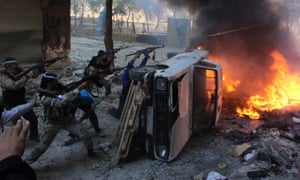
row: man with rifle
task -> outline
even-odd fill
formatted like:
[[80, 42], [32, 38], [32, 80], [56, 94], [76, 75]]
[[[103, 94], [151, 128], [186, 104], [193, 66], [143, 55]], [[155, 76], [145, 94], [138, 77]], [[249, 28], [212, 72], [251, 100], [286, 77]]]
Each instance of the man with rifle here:
[[[131, 61], [127, 64], [127, 66], [124, 70], [123, 74], [122, 75], [122, 88], [121, 93], [119, 98], [119, 102], [118, 109], [117, 109], [113, 107], [108, 110], [108, 113], [112, 116], [118, 119], [119, 119], [122, 113], [126, 99], [130, 87], [131, 81], [131, 80], [129, 76], [129, 72], [134, 66], [135, 61], [139, 58], [142, 53], [144, 56], [139, 66], [140, 67], [142, 67], [146, 65], [149, 58], [150, 58], [149, 54], [152, 52], [154, 52], [154, 50], [159, 48], [163, 48], [165, 46], [156, 46], [154, 47], [150, 47], [143, 49], [139, 50], [134, 53], [126, 55], [126, 57], [134, 55], [134, 56]], [[155, 59], [153, 54], [153, 60]]]
[[[112, 71], [111, 71], [114, 65], [113, 59], [114, 61], [114, 55], [106, 52], [102, 50], [99, 50], [97, 56], [93, 56], [87, 67], [85, 68], [84, 73], [85, 76], [93, 75], [98, 74], [98, 80], [93, 83], [99, 87], [105, 87], [105, 95], [108, 96], [111, 92], [111, 84], [104, 78], [108, 75], [112, 73]], [[99, 73], [99, 72], [103, 72], [104, 73]]]
[[[108, 51], [99, 50], [97, 56], [93, 56], [87, 67], [85, 68], [84, 72], [84, 76], [89, 77], [94, 76], [94, 77], [89, 86], [93, 86], [93, 84], [94, 84], [99, 87], [105, 87], [105, 95], [108, 96], [111, 92], [111, 85], [109, 81], [105, 79], [106, 76], [113, 73], [113, 72], [118, 69], [114, 69], [114, 63], [115, 53], [127, 47], [123, 47], [119, 48]], [[94, 113], [94, 108], [93, 103], [81, 103], [79, 107], [80, 109], [84, 111], [86, 115], [89, 119], [96, 132], [96, 133], [101, 131], [100, 130], [97, 116], [95, 112]], [[80, 91], [83, 93], [87, 94], [88, 92], [87, 90], [86, 92]], [[93, 87], [89, 87], [91, 91], [91, 89]], [[71, 139], [70, 142], [72, 141]]]
[[[84, 115], [81, 117], [79, 122], [81, 122], [86, 119], [88, 118], [90, 121], [96, 133], [102, 132], [101, 131], [100, 127], [99, 129], [99, 124], [97, 116], [95, 112], [95, 108], [97, 104], [101, 102], [102, 101], [96, 102], [93, 97], [90, 93], [88, 89], [88, 86], [99, 83], [99, 75], [106, 74], [108, 70], [110, 73], [124, 69], [126, 67], [121, 67], [119, 68], [114, 68], [106, 70], [102, 70], [96, 71], [90, 75], [86, 75], [80, 80], [76, 82], [73, 82], [64, 86], [63, 88], [66, 92], [74, 88], [83, 82], [87, 82], [87, 87], [81, 90], [80, 91], [80, 96], [78, 108], [84, 111]], [[68, 135], [72, 138], [64, 142], [64, 144], [67, 145], [73, 144], [79, 140], [80, 139], [71, 133]]]
[[[25, 70], [20, 72], [15, 75], [14, 74], [14, 79], [18, 80], [19, 79], [26, 75], [26, 74], [31, 71], [36, 73], [34, 73], [35, 76], [41, 74], [39, 73], [44, 73], [45, 71], [45, 67], [49, 66], [54, 63], [65, 58], [67, 58], [63, 56], [61, 57], [56, 57], [45, 61], [34, 65]], [[39, 74], [36, 74], [37, 71]]]
[[128, 46], [124, 47], [118, 48], [111, 50], [106, 51], [100, 50], [99, 49], [97, 56], [93, 56], [87, 67], [85, 68], [84, 73], [85, 76], [94, 75], [98, 74], [98, 80], [93, 83], [99, 87], [105, 87], [105, 95], [108, 96], [111, 92], [111, 84], [104, 78], [108, 75], [113, 73], [114, 63], [115, 54], [121, 50], [129, 47], [126, 47]]
[[[0, 85], [3, 91], [2, 92], [2, 103], [6, 109], [10, 109], [19, 105], [27, 103], [27, 102], [25, 98], [26, 92], [25, 85], [29, 78], [30, 78], [34, 75], [32, 70], [28, 71], [21, 76], [17, 77], [15, 77], [19, 74], [23, 72], [22, 70], [19, 66], [15, 57], [8, 57], [6, 58], [5, 58], [2, 64], [5, 68], [3, 72], [1, 72], [0, 77]], [[38, 120], [33, 110], [30, 110], [30, 111], [26, 113], [22, 116], [29, 121], [31, 125], [29, 138], [30, 140], [39, 141], [38, 126]], [[16, 124], [16, 121], [13, 121], [14, 124]]]
[[[97, 56], [93, 56], [87, 67], [85, 68], [84, 73], [84, 78], [93, 76], [94, 77], [87, 87], [90, 90], [82, 90], [81, 93], [85, 97], [89, 97], [87, 98], [91, 100], [89, 101], [82, 101], [79, 106], [80, 109], [85, 112], [85, 116], [89, 119], [96, 133], [98, 133], [101, 131], [99, 127], [98, 117], [97, 116], [94, 110], [94, 102], [92, 98], [89, 93], [93, 87], [94, 84], [99, 87], [105, 87], [105, 95], [108, 96], [111, 92], [111, 85], [109, 81], [104, 78], [108, 75], [112, 73], [113, 65], [113, 60], [114, 56], [111, 56], [112, 54], [107, 53], [102, 50], [99, 50]], [[77, 141], [75, 137], [71, 134], [70, 135], [71, 139], [65, 142], [66, 145], [72, 144], [72, 143]]]
[[58, 81], [57, 75], [52, 73], [47, 72], [42, 75], [40, 86], [40, 103], [44, 106], [44, 110], [46, 121], [45, 133], [42, 138], [40, 144], [36, 147], [33, 150], [29, 156], [26, 160], [29, 164], [33, 163], [46, 151], [53, 141], [58, 132], [63, 129], [76, 136], [83, 141], [87, 151], [88, 157], [95, 157], [92, 140], [89, 134], [75, 119], [75, 112], [79, 105], [80, 101], [80, 90], [85, 88], [87, 84], [86, 80], [78, 82], [74, 89], [70, 90], [66, 92], [63, 84]]

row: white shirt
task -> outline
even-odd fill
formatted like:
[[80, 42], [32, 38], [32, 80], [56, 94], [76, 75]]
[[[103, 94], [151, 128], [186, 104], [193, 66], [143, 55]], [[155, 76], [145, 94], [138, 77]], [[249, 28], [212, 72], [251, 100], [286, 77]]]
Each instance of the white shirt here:
[[15, 121], [21, 117], [19, 116], [21, 116], [33, 109], [33, 104], [31, 103], [24, 103], [26, 104], [22, 104], [12, 108], [13, 109], [3, 111], [1, 115], [1, 119], [3, 123], [4, 124], [5, 124], [10, 121]]

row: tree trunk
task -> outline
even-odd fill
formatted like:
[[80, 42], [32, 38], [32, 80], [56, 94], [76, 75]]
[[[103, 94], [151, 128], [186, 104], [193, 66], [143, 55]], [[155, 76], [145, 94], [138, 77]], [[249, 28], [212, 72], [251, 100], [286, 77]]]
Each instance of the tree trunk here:
[[105, 34], [104, 41], [106, 50], [112, 50], [113, 48], [112, 31], [112, 8], [113, 0], [106, 0], [106, 15], [105, 19], [106, 19], [105, 25], [106, 23]]
[[74, 26], [76, 29], [77, 25], [77, 21], [78, 15], [77, 17], [78, 13], [78, 1], [74, 0], [72, 2], [73, 4], [72, 9], [73, 7], [74, 15]]
[[93, 27], [96, 28], [96, 26], [95, 13], [93, 11], [92, 14]]
[[155, 29], [157, 32], [160, 25], [160, 18], [158, 16], [156, 23]]
[[81, 5], [82, 6], [81, 11], [81, 13], [80, 26], [84, 25], [83, 24], [84, 15], [85, 11], [85, 6], [83, 2]]
[[74, 25], [76, 29], [77, 26], [77, 13], [75, 13], [74, 16]]
[[144, 8], [144, 12], [146, 24], [145, 31], [149, 33], [149, 15], [148, 17], [149, 12], [147, 8], [145, 6]]
[[126, 23], [127, 27], [126, 27], [128, 31], [129, 27], [129, 21], [131, 14], [131, 10], [129, 8], [128, 15], [126, 21]]
[[132, 20], [132, 24], [131, 22], [132, 26], [132, 30], [131, 28], [133, 34], [136, 34], [135, 23], [134, 14], [132, 11], [132, 18], [131, 16]]

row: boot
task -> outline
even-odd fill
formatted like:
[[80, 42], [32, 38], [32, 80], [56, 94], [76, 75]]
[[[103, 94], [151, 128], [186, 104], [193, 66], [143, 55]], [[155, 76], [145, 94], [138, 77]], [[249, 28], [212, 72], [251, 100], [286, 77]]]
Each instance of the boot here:
[[102, 157], [92, 149], [89, 149], [88, 152], [88, 157], [93, 159], [100, 160], [102, 159]]
[[69, 139], [64, 142], [64, 146], [72, 145], [73, 144], [81, 140], [80, 139], [79, 137], [72, 134], [69, 134], [70, 139]]

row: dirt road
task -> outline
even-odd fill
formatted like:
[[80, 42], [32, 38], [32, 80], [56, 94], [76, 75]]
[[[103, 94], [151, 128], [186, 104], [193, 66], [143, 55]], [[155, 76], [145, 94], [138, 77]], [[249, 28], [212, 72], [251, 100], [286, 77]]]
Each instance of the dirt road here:
[[[135, 158], [127, 162], [115, 163], [114, 159], [116, 155], [117, 145], [113, 143], [115, 139], [115, 134], [118, 127], [119, 121], [106, 113], [110, 106], [117, 106], [121, 86], [118, 78], [115, 78], [112, 84], [112, 94], [106, 98], [97, 106], [96, 111], [102, 131], [97, 135], [87, 120], [82, 123], [90, 132], [93, 136], [96, 151], [102, 156], [100, 160], [87, 158], [82, 141], [65, 147], [63, 142], [69, 139], [67, 132], [61, 131], [51, 146], [32, 167], [34, 168], [39, 180], [77, 180], [108, 179], [112, 180], [121, 179], [185, 179], [201, 179], [207, 176], [208, 172], [215, 171], [231, 179], [248, 179], [247, 172], [257, 169], [264, 169], [257, 165], [242, 161], [242, 157], [234, 157], [229, 154], [230, 146], [236, 143], [225, 137], [226, 133], [235, 129], [239, 129], [246, 126], [249, 122], [246, 120], [244, 125], [240, 125], [240, 119], [230, 118], [222, 116], [221, 120], [222, 124], [221, 128], [204, 131], [194, 135], [187, 144], [177, 159], [169, 163], [148, 159], [144, 153], [137, 154]], [[78, 78], [75, 74], [80, 74], [92, 56], [97, 54], [97, 51], [104, 48], [103, 41], [91, 38], [76, 37], [72, 37], [72, 42], [70, 56], [71, 60], [71, 64], [65, 66], [61, 69], [56, 70], [65, 82], [74, 80]], [[150, 45], [134, 43], [130, 44], [119, 42], [115, 42], [115, 47], [123, 45], [129, 45], [132, 47], [125, 50], [122, 50], [117, 54], [116, 65], [120, 67], [126, 65], [125, 54], [134, 52], [138, 49]], [[297, 179], [297, 172], [283, 171], [269, 172], [265, 179]], [[253, 146], [258, 147], [262, 143], [264, 138], [269, 136], [270, 131], [264, 129], [256, 131], [258, 138], [250, 142]], [[166, 47], [162, 49], [157, 50], [156, 55], [157, 61], [165, 60], [167, 52], [179, 50]], [[35, 110], [39, 117], [40, 134], [43, 128], [43, 119], [42, 108], [38, 106]], [[35, 143], [28, 142], [26, 151], [24, 156], [28, 155]], [[38, 85], [39, 79], [32, 80], [33, 87]], [[292, 141], [288, 141], [299, 149], [299, 145]], [[220, 163], [224, 163], [226, 168], [220, 167]], [[78, 117], [83, 113], [79, 111], [76, 116]]]

